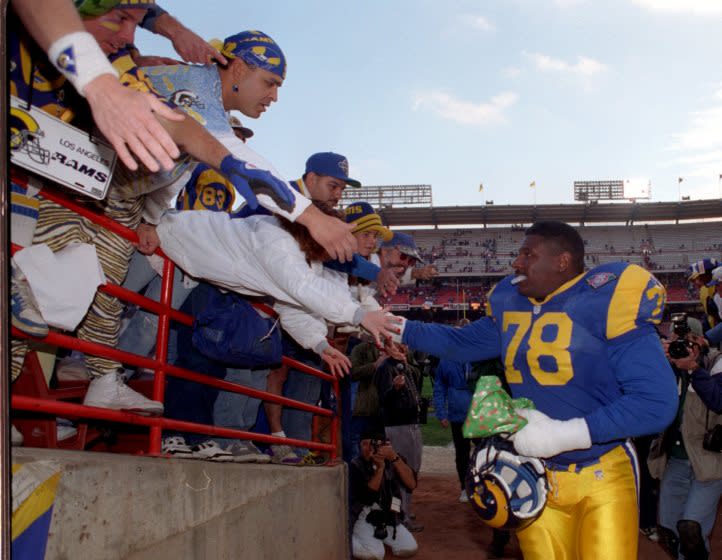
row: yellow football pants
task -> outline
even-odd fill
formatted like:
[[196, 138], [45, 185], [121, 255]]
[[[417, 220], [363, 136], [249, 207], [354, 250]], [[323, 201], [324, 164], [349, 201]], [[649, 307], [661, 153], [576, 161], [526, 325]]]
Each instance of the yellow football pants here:
[[547, 504], [540, 517], [529, 526], [517, 533], [525, 560], [636, 560], [638, 543], [638, 498], [637, 481], [638, 463], [631, 442], [613, 449], [601, 457], [599, 463], [582, 468], [577, 472], [574, 464], [566, 471], [546, 471], [549, 485]]

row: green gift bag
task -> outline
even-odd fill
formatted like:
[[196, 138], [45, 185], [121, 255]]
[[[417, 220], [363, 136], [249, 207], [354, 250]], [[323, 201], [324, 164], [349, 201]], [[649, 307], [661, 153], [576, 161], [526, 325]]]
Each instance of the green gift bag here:
[[463, 426], [462, 432], [465, 438], [485, 438], [506, 433], [511, 434], [522, 428], [528, 422], [514, 411], [518, 408], [535, 408], [533, 402], [526, 398], [513, 399], [503, 390], [500, 380], [494, 376], [483, 376], [478, 379], [470, 408]]

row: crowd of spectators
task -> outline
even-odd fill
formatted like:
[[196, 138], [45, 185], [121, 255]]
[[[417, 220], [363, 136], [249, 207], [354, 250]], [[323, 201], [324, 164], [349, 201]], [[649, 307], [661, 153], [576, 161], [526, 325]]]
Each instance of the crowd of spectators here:
[[[583, 229], [586, 240], [585, 264], [595, 266], [604, 262], [621, 261], [638, 264], [651, 271], [660, 272], [684, 272], [690, 263], [708, 254], [719, 256], [721, 247], [710, 235], [696, 236], [689, 225], [665, 226], [653, 226], [643, 225], [630, 228], [620, 226], [616, 228], [591, 226]], [[507, 228], [481, 229], [421, 230], [416, 233], [422, 255], [428, 261], [436, 264], [441, 274], [450, 275], [462, 274], [477, 275], [503, 275], [511, 272], [511, 264], [516, 255], [517, 238], [513, 234], [519, 231], [517, 226]], [[679, 243], [679, 238], [689, 239], [688, 243]]]

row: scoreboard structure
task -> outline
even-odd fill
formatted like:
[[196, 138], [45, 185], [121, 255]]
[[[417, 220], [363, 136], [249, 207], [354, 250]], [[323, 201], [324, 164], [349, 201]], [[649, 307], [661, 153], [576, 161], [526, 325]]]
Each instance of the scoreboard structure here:
[[646, 179], [621, 179], [617, 180], [574, 181], [574, 200], [583, 202], [605, 200], [628, 200], [649, 199], [651, 191], [651, 182]]
[[385, 186], [364, 186], [360, 188], [347, 188], [343, 192], [340, 204], [344, 207], [350, 203], [359, 200], [364, 200], [377, 209], [396, 207], [431, 207], [433, 202], [431, 185], [387, 185]]

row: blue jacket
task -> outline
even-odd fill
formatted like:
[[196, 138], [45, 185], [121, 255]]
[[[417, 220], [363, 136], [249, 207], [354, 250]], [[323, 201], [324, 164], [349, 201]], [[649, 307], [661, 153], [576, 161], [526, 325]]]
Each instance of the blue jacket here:
[[433, 399], [436, 416], [440, 421], [446, 419], [451, 422], [458, 423], [464, 422], [472, 399], [472, 393], [468, 388], [466, 377], [466, 372], [471, 370], [471, 364], [455, 362], [443, 359], [437, 365], [433, 388]]

